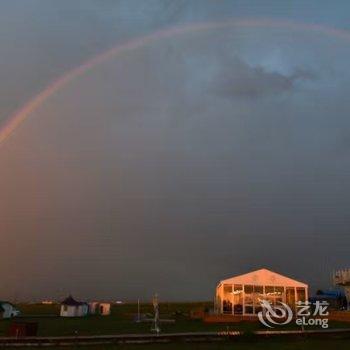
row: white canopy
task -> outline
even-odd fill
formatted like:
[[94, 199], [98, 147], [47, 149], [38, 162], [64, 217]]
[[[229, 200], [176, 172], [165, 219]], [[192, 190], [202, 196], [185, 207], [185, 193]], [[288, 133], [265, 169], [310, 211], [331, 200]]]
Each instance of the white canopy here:
[[264, 268], [258, 270], [241, 275], [233, 277], [228, 279], [222, 280], [219, 284], [228, 284], [261, 285], [286, 286], [293, 287], [301, 287], [306, 288], [309, 286], [306, 284], [298, 281], [282, 275]]

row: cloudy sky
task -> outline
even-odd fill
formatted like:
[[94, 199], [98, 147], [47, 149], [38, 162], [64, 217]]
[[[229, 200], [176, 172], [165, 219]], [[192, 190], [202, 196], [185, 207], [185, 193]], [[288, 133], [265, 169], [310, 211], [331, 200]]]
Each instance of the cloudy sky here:
[[[0, 246], [1, 298], [34, 299], [51, 297], [60, 298], [71, 292], [79, 298], [148, 299], [157, 291], [161, 300], [211, 300], [217, 281], [264, 266], [308, 283], [314, 288], [331, 288], [330, 274], [336, 268], [349, 266], [350, 221], [348, 213], [350, 205], [350, 102], [348, 93], [350, 86], [350, 37], [328, 29], [350, 30], [350, 6], [347, 1], [161, 1], [25, 0], [9, 0], [0, 2], [0, 122], [5, 123], [15, 111], [52, 82], [89, 59], [123, 43], [172, 27], [191, 28], [196, 24], [212, 22], [216, 25], [198, 30], [188, 29], [109, 58], [62, 87], [37, 108], [0, 148]], [[271, 25], [238, 26], [234, 23], [248, 19], [253, 23], [262, 19]]]

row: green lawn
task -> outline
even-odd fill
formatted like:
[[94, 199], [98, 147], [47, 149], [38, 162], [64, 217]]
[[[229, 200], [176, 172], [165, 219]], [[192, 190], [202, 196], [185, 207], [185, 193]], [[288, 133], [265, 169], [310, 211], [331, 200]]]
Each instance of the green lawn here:
[[[133, 321], [137, 311], [137, 305], [133, 304], [113, 305], [111, 316], [98, 316], [92, 315], [82, 318], [66, 318], [58, 317], [59, 309], [59, 305], [17, 305], [22, 314], [21, 320], [38, 322], [39, 327], [39, 331], [38, 335], [43, 336], [73, 335], [77, 334], [82, 335], [105, 334], [130, 333], [150, 333], [151, 323], [137, 323]], [[160, 305], [161, 315], [162, 318], [172, 318], [177, 320], [174, 324], [166, 324], [162, 325], [162, 331], [167, 332], [177, 332], [215, 330], [221, 330], [226, 328], [222, 325], [208, 325], [204, 324], [200, 321], [194, 321], [189, 319], [188, 315], [191, 309], [201, 307], [207, 307], [210, 303], [165, 303]], [[0, 323], [0, 335], [6, 335], [6, 330], [13, 320], [2, 320]], [[141, 306], [141, 312], [147, 314], [152, 315], [152, 304], [145, 304]]]

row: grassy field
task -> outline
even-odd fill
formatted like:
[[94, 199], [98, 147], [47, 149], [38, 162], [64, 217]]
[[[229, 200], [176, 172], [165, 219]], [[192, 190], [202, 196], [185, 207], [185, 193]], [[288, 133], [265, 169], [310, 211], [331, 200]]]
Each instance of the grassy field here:
[[[133, 304], [113, 305], [111, 316], [98, 316], [92, 315], [82, 318], [66, 318], [58, 317], [59, 313], [59, 305], [43, 305], [39, 304], [33, 305], [17, 305], [23, 315], [19, 320], [38, 322], [38, 335], [42, 336], [81, 335], [115, 334], [122, 333], [150, 333], [151, 323], [146, 322], [138, 323], [134, 322], [137, 311], [137, 305]], [[221, 325], [206, 325], [199, 321], [190, 320], [188, 316], [191, 309], [201, 307], [207, 307], [209, 303], [165, 303], [160, 306], [161, 318], [172, 318], [176, 320], [174, 324], [162, 324], [162, 331], [167, 332], [183, 332], [213, 330], [219, 330], [226, 328]], [[14, 321], [10, 320], [2, 320], [0, 323], [0, 335], [5, 335], [8, 327]], [[147, 314], [151, 317], [153, 308], [151, 304], [142, 304], [140, 313]]]
[[[131, 304], [113, 305], [111, 315], [102, 317], [93, 315], [81, 318], [65, 318], [59, 317], [59, 305], [25, 304], [18, 305], [22, 316], [20, 320], [38, 322], [38, 336], [82, 335], [98, 335], [130, 333], [150, 333], [151, 324], [147, 322], [136, 323], [134, 321], [137, 311], [137, 304]], [[212, 305], [209, 303], [162, 303], [160, 307], [161, 318], [168, 318], [175, 319], [175, 323], [160, 324], [163, 333], [207, 331], [238, 330], [248, 332], [260, 329], [266, 329], [258, 322], [246, 322], [226, 324], [210, 324], [204, 323], [200, 320], [192, 320], [188, 317], [191, 309], [208, 308]], [[0, 320], [0, 335], [4, 336], [12, 320]], [[141, 304], [141, 313], [152, 315], [153, 308], [151, 304]], [[334, 322], [329, 325], [335, 328], [345, 328], [350, 327], [350, 323], [344, 323]], [[290, 326], [287, 328], [296, 328], [296, 326]]]
[[[103, 317], [99, 316], [90, 316], [82, 318], [64, 318], [58, 317], [59, 311], [59, 305], [43, 305], [39, 304], [31, 305], [17, 305], [23, 314], [20, 320], [38, 322], [38, 336], [80, 335], [97, 335], [135, 333], [150, 333], [151, 324], [133, 322], [137, 312], [137, 304], [112, 305], [112, 315]], [[350, 339], [339, 339], [335, 338], [323, 340], [313, 339], [290, 340], [268, 339], [253, 340], [248, 338], [230, 343], [190, 344], [179, 343], [171, 344], [105, 346], [109, 349], [115, 348], [128, 350], [137, 349], [198, 349], [234, 349], [238, 350], [255, 349], [287, 350], [296, 349], [325, 349], [334, 346], [339, 350], [344, 349], [350, 349]], [[257, 322], [245, 322], [230, 324], [207, 324], [199, 320], [190, 320], [189, 315], [191, 309], [211, 307], [210, 303], [164, 303], [160, 305], [161, 318], [174, 318], [176, 323], [160, 325], [163, 333], [182, 332], [240, 330], [249, 333], [254, 330], [265, 329]], [[7, 328], [14, 320], [0, 320], [0, 336], [5, 336]], [[141, 313], [152, 315], [152, 305], [144, 303], [141, 307]], [[350, 323], [333, 322], [329, 325], [333, 328], [350, 328]], [[98, 345], [98, 350], [105, 347]], [[91, 345], [88, 349], [95, 349]]]

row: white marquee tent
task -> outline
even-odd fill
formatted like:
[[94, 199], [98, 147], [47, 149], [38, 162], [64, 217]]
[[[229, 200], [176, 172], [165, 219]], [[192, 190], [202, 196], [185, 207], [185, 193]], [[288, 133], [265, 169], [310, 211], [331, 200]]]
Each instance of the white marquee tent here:
[[216, 289], [215, 308], [216, 312], [220, 314], [247, 315], [256, 315], [261, 309], [261, 300], [266, 300], [273, 305], [283, 302], [294, 308], [297, 301], [306, 301], [308, 298], [308, 285], [298, 281], [266, 269], [262, 269], [220, 281]]

